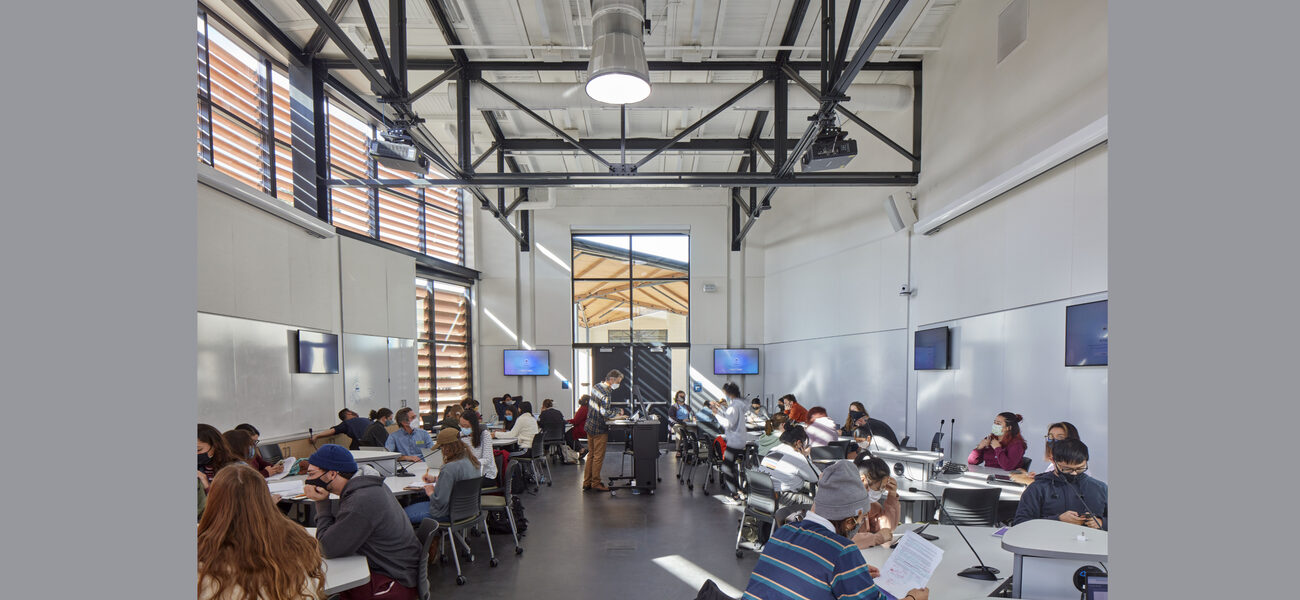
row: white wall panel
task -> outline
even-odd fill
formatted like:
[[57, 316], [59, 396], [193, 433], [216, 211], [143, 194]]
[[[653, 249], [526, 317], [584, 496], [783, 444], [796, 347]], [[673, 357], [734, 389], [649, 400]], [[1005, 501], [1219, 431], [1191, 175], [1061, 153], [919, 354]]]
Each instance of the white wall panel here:
[[1072, 231], [1074, 173], [1072, 165], [1063, 165], [1061, 169], [1027, 183], [1013, 192], [1014, 196], [1008, 198], [1003, 213], [1005, 220], [1005, 262], [1001, 265], [984, 265], [984, 274], [990, 282], [1004, 281], [1005, 292], [1002, 304], [990, 308], [997, 309], [1027, 305], [1069, 296], [1073, 236]]
[[[387, 251], [361, 241], [340, 237], [340, 270], [342, 297], [343, 332], [377, 336], [387, 336], [389, 324], [388, 317]], [[414, 279], [409, 292], [414, 296]]]
[[842, 336], [833, 338], [774, 343], [765, 346], [766, 387], [776, 398], [789, 392], [794, 394], [805, 407], [825, 406], [832, 417], [841, 426], [851, 401], [862, 401], [872, 416], [887, 422], [902, 437], [906, 421], [907, 383], [906, 330], [897, 330]]
[[411, 257], [393, 252], [383, 251], [386, 256], [385, 266], [386, 272], [387, 317], [386, 336], [413, 339], [417, 336], [417, 306], [415, 294], [415, 260]]
[[414, 339], [393, 338], [389, 337], [387, 341], [388, 349], [388, 394], [390, 401], [389, 408], [395, 411], [400, 408], [408, 406], [413, 407], [418, 407], [418, 381], [416, 343]]
[[1108, 147], [1104, 146], [1090, 151], [1074, 159], [1075, 176], [1074, 203], [1071, 218], [1073, 223], [1072, 276], [1070, 295], [1075, 296], [1108, 290], [1107, 264], [1108, 266]]
[[221, 314], [236, 314], [235, 296], [237, 291], [235, 267], [233, 217], [234, 201], [220, 192], [203, 185], [198, 185], [198, 194], [196, 241], [198, 250], [196, 263], [197, 273], [197, 307], [199, 311]]
[[254, 319], [275, 322], [288, 322], [292, 319], [289, 271], [288, 262], [289, 244], [281, 223], [250, 208], [234, 213], [234, 243], [232, 251], [235, 263], [236, 291], [235, 314]]
[[292, 319], [310, 328], [332, 331], [338, 331], [340, 322], [340, 292], [338, 284], [339, 267], [338, 263], [337, 238], [324, 240], [290, 232], [289, 239], [289, 276], [292, 302], [291, 309]]

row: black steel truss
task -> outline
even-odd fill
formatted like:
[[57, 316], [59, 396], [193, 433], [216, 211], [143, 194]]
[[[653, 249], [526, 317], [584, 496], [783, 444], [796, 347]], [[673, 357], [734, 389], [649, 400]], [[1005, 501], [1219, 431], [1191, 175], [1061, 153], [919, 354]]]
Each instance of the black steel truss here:
[[[833, 186], [915, 186], [921, 161], [921, 62], [874, 63], [867, 60], [906, 5], [906, 0], [890, 0], [851, 59], [847, 56], [861, 1], [851, 0], [837, 43], [834, 0], [822, 0], [822, 61], [790, 61], [791, 50], [779, 50], [775, 61], [744, 60], [699, 62], [649, 61], [651, 71], [759, 71], [760, 79], [670, 139], [626, 137], [626, 106], [619, 139], [575, 139], [483, 78], [483, 73], [517, 71], [586, 71], [586, 61], [539, 62], [515, 60], [470, 61], [464, 49], [452, 49], [452, 60], [409, 58], [406, 41], [406, 0], [390, 0], [387, 46], [369, 0], [356, 0], [376, 50], [376, 58], [367, 57], [342, 30], [337, 21], [354, 0], [332, 0], [327, 11], [318, 0], [296, 0], [318, 27], [301, 49], [249, 0], [234, 0], [259, 29], [288, 53], [295, 64], [309, 67], [317, 79], [388, 128], [406, 128], [422, 152], [448, 176], [438, 179], [326, 179], [323, 151], [315, 152], [318, 191], [345, 186], [385, 187], [456, 186], [464, 188], [518, 240], [522, 251], [529, 250], [528, 211], [519, 211], [519, 228], [508, 219], [528, 197], [528, 188], [603, 185], [634, 186], [690, 185], [732, 187], [732, 250], [740, 250], [745, 237], [780, 187]], [[836, 113], [851, 121], [911, 162], [911, 172], [794, 173], [795, 168], [824, 124]], [[913, 72], [913, 147], [907, 149], [840, 105], [850, 84], [861, 70]], [[481, 83], [558, 136], [545, 139], [507, 139], [491, 111], [481, 111], [494, 141], [477, 159], [472, 153], [470, 83]], [[747, 94], [767, 82], [775, 84], [775, 110], [758, 112], [748, 137], [731, 139], [684, 139]], [[456, 150], [450, 153], [428, 132], [412, 107], [416, 100], [454, 77], [457, 81]], [[667, 151], [743, 153], [736, 173], [681, 173], [640, 171], [650, 160]], [[601, 173], [523, 173], [515, 156], [522, 153], [568, 152], [582, 152], [609, 170]], [[788, 139], [788, 85], [791, 80], [821, 104], [801, 138]], [[379, 103], [390, 107], [390, 116], [329, 72], [333, 70], [356, 70], [364, 75]], [[797, 0], [791, 10], [781, 42], [783, 46], [795, 45], [812, 0]], [[438, 0], [424, 0], [449, 45], [462, 44]], [[441, 71], [436, 78], [410, 92], [410, 71]], [[320, 59], [317, 55], [329, 40], [344, 53], [345, 59]], [[311, 144], [322, 143], [324, 111], [315, 110], [317, 134]], [[824, 84], [815, 88], [800, 73], [816, 70]], [[497, 173], [476, 171], [495, 153]], [[505, 187], [521, 188], [512, 203], [505, 202]], [[316, 206], [319, 218], [329, 219], [326, 200]], [[498, 188], [496, 205], [489, 201], [484, 188]], [[635, 162], [628, 161], [627, 152], [649, 152]], [[769, 118], [774, 128], [771, 138], [761, 137]], [[617, 161], [599, 154], [617, 151]], [[324, 89], [319, 83], [313, 90], [323, 95]], [[750, 187], [748, 201], [740, 189]], [[757, 188], [768, 188], [760, 200]], [[760, 157], [766, 169], [758, 170]]]

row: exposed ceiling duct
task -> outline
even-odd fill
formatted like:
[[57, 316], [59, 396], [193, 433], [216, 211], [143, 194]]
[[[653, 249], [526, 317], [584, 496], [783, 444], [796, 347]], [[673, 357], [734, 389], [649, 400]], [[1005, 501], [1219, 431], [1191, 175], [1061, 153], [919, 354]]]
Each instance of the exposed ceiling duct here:
[[640, 102], [650, 94], [650, 78], [643, 37], [645, 19], [642, 0], [594, 0], [593, 5], [593, 46], [588, 71], [589, 78], [585, 87], [586, 95], [599, 102], [616, 105]]
[[[632, 110], [681, 110], [685, 107], [707, 108], [721, 105], [748, 86], [742, 84], [656, 83], [648, 97], [627, 109]], [[574, 83], [499, 83], [496, 87], [532, 110], [611, 109], [615, 107], [596, 101], [584, 94], [582, 85]], [[861, 84], [850, 86], [847, 93], [851, 99], [842, 103], [851, 112], [904, 110], [912, 107], [912, 90], [910, 86], [889, 84]], [[516, 106], [480, 83], [470, 83], [471, 104], [474, 110], [517, 110]], [[731, 107], [740, 110], [773, 110], [775, 106], [775, 84], [768, 83], [759, 87], [735, 102]], [[820, 105], [819, 101], [807, 94], [789, 94], [788, 103], [789, 110], [817, 110]], [[453, 108], [457, 97], [457, 82], [448, 82], [447, 96]]]

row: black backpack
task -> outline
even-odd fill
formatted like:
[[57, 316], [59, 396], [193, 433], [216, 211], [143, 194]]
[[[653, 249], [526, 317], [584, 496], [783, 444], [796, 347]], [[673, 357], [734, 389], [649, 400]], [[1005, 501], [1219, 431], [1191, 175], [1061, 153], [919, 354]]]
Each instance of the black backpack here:
[[[512, 533], [509, 519], [504, 511], [496, 511], [489, 513], [487, 519], [489, 533], [508, 535]], [[519, 496], [512, 496], [510, 502], [511, 512], [514, 516], [517, 533], [520, 537], [524, 536], [529, 522], [524, 516], [524, 508]]]

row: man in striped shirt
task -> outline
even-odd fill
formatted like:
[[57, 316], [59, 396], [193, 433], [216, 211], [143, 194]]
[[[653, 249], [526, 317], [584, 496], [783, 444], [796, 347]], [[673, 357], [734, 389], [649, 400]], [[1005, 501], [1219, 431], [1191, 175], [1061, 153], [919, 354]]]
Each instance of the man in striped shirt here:
[[[781, 527], [771, 536], [750, 578], [742, 600], [885, 600], [889, 597], [874, 582], [873, 577], [880, 575], [877, 569], [866, 564], [861, 552], [851, 538], [866, 519], [869, 498], [856, 469], [849, 461], [834, 462], [822, 472], [813, 506], [802, 521]], [[928, 588], [910, 590], [902, 600], [928, 600]]]
[[811, 447], [826, 446], [839, 439], [839, 427], [828, 415], [826, 409], [818, 406], [809, 409], [807, 413], [809, 421], [807, 432]]

